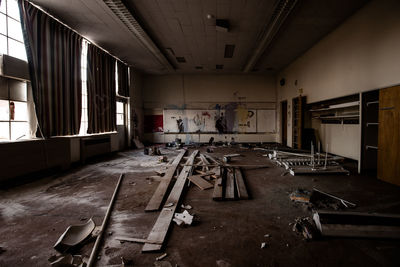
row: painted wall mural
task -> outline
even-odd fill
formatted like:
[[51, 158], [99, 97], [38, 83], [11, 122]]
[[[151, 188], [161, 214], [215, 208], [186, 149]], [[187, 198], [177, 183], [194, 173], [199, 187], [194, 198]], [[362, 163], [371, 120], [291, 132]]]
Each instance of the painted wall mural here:
[[[227, 105], [222, 108], [217, 105], [216, 109], [208, 110], [180, 109], [165, 109], [163, 113], [164, 123], [164, 133], [217, 133], [221, 134], [228, 133], [250, 133], [275, 132], [275, 110], [264, 110], [248, 109], [245, 107], [238, 105]], [[260, 118], [258, 119], [258, 114]]]

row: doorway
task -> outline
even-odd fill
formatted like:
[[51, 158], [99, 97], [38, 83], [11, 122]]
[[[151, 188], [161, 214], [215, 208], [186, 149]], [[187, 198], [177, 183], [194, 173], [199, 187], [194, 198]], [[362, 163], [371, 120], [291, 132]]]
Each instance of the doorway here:
[[281, 104], [281, 136], [282, 144], [286, 146], [287, 144], [287, 101], [282, 101]]

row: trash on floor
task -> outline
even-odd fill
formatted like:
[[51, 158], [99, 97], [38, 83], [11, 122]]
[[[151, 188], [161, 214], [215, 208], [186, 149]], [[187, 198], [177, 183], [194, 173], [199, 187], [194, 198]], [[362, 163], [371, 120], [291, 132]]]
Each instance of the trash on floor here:
[[66, 230], [60, 237], [57, 241], [54, 246], [54, 250], [55, 249], [60, 252], [63, 253], [76, 246], [80, 244], [90, 236], [96, 226], [91, 217], [85, 224], [77, 225], [73, 225], [69, 226]]
[[301, 218], [296, 218], [292, 230], [295, 232], [297, 232], [303, 235], [303, 237], [307, 240], [309, 240], [317, 238], [318, 234], [318, 232], [315, 226], [309, 217], [305, 217]]
[[191, 225], [193, 221], [193, 217], [195, 216], [190, 215], [190, 213], [186, 210], [185, 210], [181, 213], [175, 213], [173, 221], [180, 225], [183, 223], [187, 225]]
[[169, 254], [165, 253], [155, 259], [158, 261], [160, 261], [168, 256], [168, 255]]
[[311, 192], [304, 189], [300, 189], [300, 188], [293, 192], [289, 195], [290, 199], [291, 200], [295, 202], [308, 203], [310, 202], [310, 198]]

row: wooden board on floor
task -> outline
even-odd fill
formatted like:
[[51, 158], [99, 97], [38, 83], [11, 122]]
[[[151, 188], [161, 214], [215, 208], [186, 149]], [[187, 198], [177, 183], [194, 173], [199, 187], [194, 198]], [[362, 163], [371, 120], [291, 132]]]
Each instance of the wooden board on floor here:
[[201, 177], [201, 175], [192, 175], [187, 178], [202, 190], [208, 189], [213, 187], [213, 185]]
[[222, 178], [220, 177], [215, 181], [213, 193], [213, 200], [214, 200], [218, 201], [223, 199], [223, 191]]
[[242, 173], [240, 168], [235, 168], [235, 176], [236, 186], [238, 194], [238, 198], [241, 199], [247, 199], [249, 198], [247, 190], [243, 177]]
[[[192, 166], [185, 166], [182, 170], [175, 183], [173, 188], [170, 193], [165, 203], [173, 203], [173, 206], [166, 208], [162, 209], [158, 218], [148, 236], [147, 240], [151, 240], [152, 243], [145, 243], [142, 249], [142, 252], [153, 252], [161, 250], [164, 241], [166, 236], [175, 212], [188, 177], [192, 170]], [[193, 164], [194, 159], [198, 153], [198, 150], [195, 150], [188, 159], [186, 163], [190, 165]], [[161, 244], [153, 244], [153, 242], [158, 242]]]
[[170, 184], [175, 172], [178, 165], [184, 155], [186, 151], [182, 150], [178, 155], [173, 162], [167, 169], [165, 174], [148, 204], [145, 209], [145, 211], [154, 211], [159, 210], [162, 202], [164, 198]]
[[235, 182], [233, 169], [230, 168], [229, 171], [227, 168], [227, 174], [225, 192], [225, 199], [230, 200], [234, 200], [235, 198]]

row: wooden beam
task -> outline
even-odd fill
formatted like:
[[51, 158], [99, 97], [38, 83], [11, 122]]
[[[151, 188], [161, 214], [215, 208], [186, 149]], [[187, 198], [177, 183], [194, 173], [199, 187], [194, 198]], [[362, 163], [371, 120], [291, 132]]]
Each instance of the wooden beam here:
[[229, 168], [227, 168], [226, 188], [225, 189], [225, 199], [232, 200], [236, 199], [235, 198], [235, 182], [233, 169]]
[[183, 150], [178, 155], [173, 162], [168, 168], [166, 171], [165, 175], [160, 182], [157, 188], [145, 209], [145, 211], [155, 211], [159, 210], [166, 193], [173, 177], [177, 167], [186, 152], [187, 151]]
[[[162, 209], [159, 216], [152, 229], [147, 239], [153, 242], [159, 242], [160, 244], [145, 243], [142, 249], [142, 252], [152, 252], [161, 250], [163, 244], [178, 204], [185, 185], [188, 177], [192, 170], [192, 166], [185, 166], [182, 170], [174, 185], [174, 186], [166, 202], [167, 203], [173, 203], [173, 206], [166, 208]], [[191, 165], [199, 151], [195, 150], [188, 159], [186, 163]]]
[[239, 199], [247, 199], [249, 198], [247, 190], [243, 177], [242, 173], [240, 168], [235, 168], [235, 176], [236, 186], [238, 194]]

